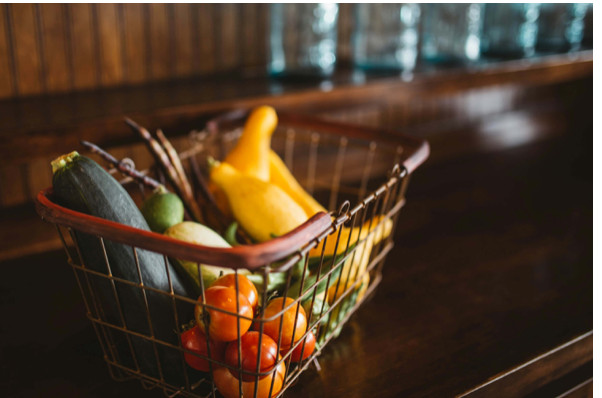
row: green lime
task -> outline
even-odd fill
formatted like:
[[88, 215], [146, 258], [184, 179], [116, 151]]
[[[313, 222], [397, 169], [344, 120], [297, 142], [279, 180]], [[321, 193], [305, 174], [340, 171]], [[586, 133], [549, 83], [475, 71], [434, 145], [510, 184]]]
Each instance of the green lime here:
[[184, 215], [184, 207], [180, 198], [175, 194], [167, 191], [161, 186], [149, 197], [145, 200], [142, 206], [141, 211], [151, 230], [155, 232], [162, 233], [168, 228], [183, 221]]

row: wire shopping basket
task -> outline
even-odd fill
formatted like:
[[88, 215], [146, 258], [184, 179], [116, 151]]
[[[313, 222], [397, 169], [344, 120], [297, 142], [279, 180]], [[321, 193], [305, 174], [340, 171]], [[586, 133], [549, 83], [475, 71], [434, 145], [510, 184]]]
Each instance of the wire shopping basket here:
[[[56, 225], [86, 306], [87, 315], [95, 330], [111, 375], [116, 381], [138, 377], [146, 388], [161, 387], [167, 395], [193, 397], [224, 396], [265, 397], [282, 395], [311, 363], [319, 366], [317, 358], [330, 340], [337, 337], [345, 323], [379, 284], [385, 258], [393, 246], [393, 236], [399, 212], [403, 206], [410, 175], [429, 156], [428, 144], [424, 141], [390, 132], [296, 115], [280, 114], [278, 126], [272, 138], [272, 149], [279, 154], [304, 188], [331, 211], [317, 214], [290, 232], [265, 242], [222, 248], [201, 246], [71, 210], [54, 203], [51, 188], [41, 191], [36, 198], [36, 209], [44, 220]], [[200, 297], [183, 296], [173, 289], [170, 263], [174, 259], [195, 262], [200, 277], [207, 265], [231, 268], [235, 276], [235, 289], [240, 292], [238, 275], [252, 275], [259, 297], [258, 310], [251, 315], [240, 314], [238, 301], [235, 310], [229, 311], [208, 304], [206, 298], [207, 287], [200, 283]], [[210, 121], [204, 130], [190, 133], [190, 146], [179, 155], [193, 181], [208, 174], [200, 165], [207, 164], [207, 158], [223, 159], [239, 136], [248, 111], [235, 111]], [[209, 331], [208, 317], [198, 317], [198, 313], [229, 317], [234, 321], [237, 338], [227, 345], [237, 358], [234, 364], [224, 358], [224, 347], [207, 340], [201, 352], [184, 349], [181, 338], [184, 324], [198, 322]], [[140, 255], [149, 252], [162, 257], [169, 284], [163, 290], [144, 282]], [[126, 279], [112, 272], [116, 268], [106, 251], [109, 244], [124, 247], [134, 253], [132, 266], [137, 270], [138, 280]], [[80, 242], [83, 236], [93, 237], [97, 244], [102, 267], [91, 266], [81, 254]], [[259, 352], [251, 365], [242, 363], [246, 329], [257, 332], [258, 340], [253, 343]], [[274, 341], [276, 354], [271, 366], [264, 368], [260, 360], [268, 329], [276, 331], [270, 339]], [[207, 367], [200, 372], [187, 366], [186, 356], [200, 359]], [[146, 324], [141, 327], [132, 317], [132, 306], [126, 308], [130, 299], [140, 303], [136, 320]], [[123, 183], [134, 189], [136, 183], [126, 178]], [[159, 325], [169, 333], [157, 333]]]

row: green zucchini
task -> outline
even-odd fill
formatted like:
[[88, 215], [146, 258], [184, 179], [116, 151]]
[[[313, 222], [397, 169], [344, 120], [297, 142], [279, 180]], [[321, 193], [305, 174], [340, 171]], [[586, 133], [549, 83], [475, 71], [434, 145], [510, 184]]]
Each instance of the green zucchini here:
[[[53, 198], [57, 203], [74, 210], [148, 231], [149, 227], [137, 206], [121, 184], [93, 160], [73, 152], [53, 160]], [[98, 314], [104, 321], [122, 327], [120, 309], [128, 330], [154, 337], [177, 346], [179, 341], [178, 330], [174, 315], [174, 304], [172, 298], [146, 289], [146, 298], [141, 288], [115, 281], [115, 290], [110, 280], [92, 275], [85, 276], [92, 281], [98, 300], [91, 303], [99, 307]], [[197, 297], [191, 288], [160, 254], [136, 248], [136, 255], [132, 247], [105, 239], [104, 244], [112, 275], [136, 283], [141, 283], [135, 260], [138, 259], [142, 281], [145, 286], [169, 292], [171, 283], [176, 294], [192, 298]], [[132, 335], [130, 337], [140, 371], [152, 377], [158, 378], [162, 375], [169, 384], [179, 385], [184, 384], [184, 369], [179, 351], [156, 343], [157, 357], [151, 341]], [[84, 266], [103, 274], [109, 273], [99, 237], [78, 231], [73, 231]], [[131, 352], [126, 337], [122, 332], [108, 328], [114, 341], [110, 343], [118, 345], [117, 354], [122, 362]], [[193, 317], [193, 307], [190, 303], [177, 302], [178, 321], [181, 325]], [[147, 303], [152, 325], [149, 325], [146, 309]], [[128, 365], [135, 367], [130, 354]], [[161, 364], [161, 374], [157, 364], [157, 358]]]

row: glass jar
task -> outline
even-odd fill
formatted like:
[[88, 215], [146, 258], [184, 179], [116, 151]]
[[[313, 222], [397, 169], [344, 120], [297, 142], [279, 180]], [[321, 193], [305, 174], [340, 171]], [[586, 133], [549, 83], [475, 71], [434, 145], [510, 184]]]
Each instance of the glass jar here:
[[581, 48], [588, 49], [593, 49], [593, 3], [589, 3], [587, 6], [587, 10], [584, 19], [584, 26], [583, 37], [581, 45]]
[[545, 3], [540, 6], [540, 11], [536, 50], [542, 52], [564, 52], [578, 49], [583, 38], [584, 28], [584, 18], [588, 8], [588, 4], [582, 3]]
[[354, 10], [356, 24], [352, 36], [352, 54], [354, 65], [359, 68], [368, 71], [380, 70], [411, 71], [415, 67], [418, 50], [419, 21], [421, 9], [419, 4], [356, 4]]
[[330, 3], [308, 4], [275, 4], [270, 4], [270, 26], [268, 72], [272, 76], [318, 76], [323, 77], [331, 75], [334, 70], [336, 59], [338, 5]]
[[443, 4], [425, 4], [423, 19], [422, 40], [421, 52], [423, 60], [434, 63], [463, 63], [473, 61], [479, 58], [480, 48], [480, 35], [482, 22], [483, 4]]
[[497, 58], [517, 58], [534, 55], [537, 36], [538, 23], [540, 4], [536, 3], [506, 3], [502, 4], [485, 4], [483, 28], [481, 38], [481, 53], [486, 56]]

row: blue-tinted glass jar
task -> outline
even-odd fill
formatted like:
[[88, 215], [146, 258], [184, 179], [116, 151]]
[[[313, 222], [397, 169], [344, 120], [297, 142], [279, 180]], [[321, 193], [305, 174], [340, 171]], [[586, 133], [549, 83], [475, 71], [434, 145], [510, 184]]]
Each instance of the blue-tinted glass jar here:
[[534, 54], [537, 35], [540, 3], [507, 3], [503, 4], [485, 4], [483, 28], [481, 38], [481, 53], [486, 56], [497, 58], [514, 58], [527, 57]]
[[414, 69], [418, 53], [419, 25], [421, 6], [417, 4], [356, 4], [354, 9], [355, 25], [352, 37], [352, 57], [355, 66], [366, 71], [410, 71]]
[[271, 76], [318, 76], [325, 77], [331, 75], [335, 67], [336, 61], [338, 5], [330, 3], [308, 4], [287, 4], [270, 4], [270, 27], [268, 71]]
[[564, 52], [578, 49], [583, 38], [584, 28], [584, 19], [589, 5], [585, 3], [542, 3], [540, 10], [536, 50], [540, 52]]
[[584, 28], [583, 37], [581, 45], [581, 48], [586, 49], [593, 49], [593, 3], [589, 3], [587, 9], [584, 19]]
[[471, 62], [479, 59], [480, 49], [480, 36], [483, 12], [483, 4], [424, 4], [421, 54], [423, 59], [429, 62], [451, 64]]

